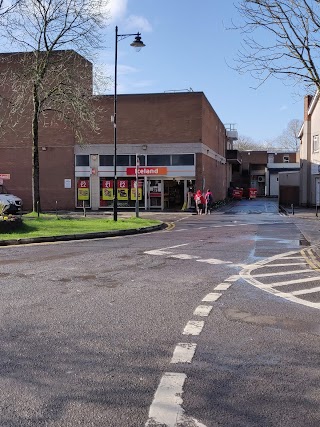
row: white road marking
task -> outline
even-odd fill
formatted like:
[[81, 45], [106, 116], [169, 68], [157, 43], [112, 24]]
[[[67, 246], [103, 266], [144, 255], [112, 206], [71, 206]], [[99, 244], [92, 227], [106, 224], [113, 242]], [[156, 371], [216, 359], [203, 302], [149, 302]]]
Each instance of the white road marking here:
[[230, 264], [233, 262], [228, 261], [224, 261], [217, 259], [199, 259], [196, 261], [200, 262], [212, 264]]
[[192, 320], [188, 322], [184, 329], [183, 334], [184, 335], [194, 335], [192, 336], [198, 335], [200, 334], [204, 326], [204, 321], [200, 321]]
[[180, 230], [175, 230], [176, 232], [187, 231], [189, 230], [187, 229], [178, 229]]
[[199, 316], [205, 317], [209, 315], [212, 309], [212, 306], [208, 305], [199, 305], [195, 310], [193, 314]]
[[[320, 303], [311, 302], [297, 297], [291, 293], [286, 293], [272, 287], [276, 284], [265, 285], [257, 280], [251, 275], [253, 271], [264, 266], [268, 266], [271, 262], [279, 260], [284, 261], [288, 259], [305, 259], [302, 257], [293, 256], [298, 253], [296, 251], [292, 251], [285, 254], [276, 255], [258, 262], [254, 264], [248, 265], [240, 272], [240, 276], [249, 283], [254, 286], [267, 292], [292, 302], [300, 304], [311, 308], [320, 309]], [[298, 283], [301, 283], [302, 281], [298, 279]], [[316, 278], [311, 279], [316, 281]]]
[[226, 279], [225, 278], [225, 282], [233, 282], [237, 281], [240, 277], [239, 275], [235, 275], [230, 277]]
[[294, 271], [287, 272], [289, 271], [281, 272], [268, 273], [260, 274], [253, 274], [254, 277], [268, 277], [284, 275], [291, 275], [306, 273], [310, 273], [310, 269], [306, 269], [302, 270], [298, 270]]
[[231, 285], [232, 284], [222, 283], [218, 285], [213, 289], [216, 290], [227, 290]]
[[307, 294], [312, 293], [320, 292], [320, 287], [315, 287], [315, 288], [300, 290], [291, 292], [292, 295], [303, 295]]
[[185, 244], [181, 244], [167, 247], [161, 249], [159, 250], [173, 249], [175, 248], [189, 245], [189, 243], [183, 243]]
[[154, 397], [154, 399], [150, 408], [148, 421], [146, 422], [145, 427], [154, 427], [158, 426], [175, 427], [181, 426], [198, 427], [207, 427], [195, 419], [184, 415], [184, 411], [181, 405], [183, 402], [182, 397], [184, 383], [187, 377], [185, 373], [165, 373], [161, 379], [160, 383]]
[[293, 284], [297, 284], [313, 281], [320, 280], [320, 276], [318, 276], [314, 277], [301, 279], [296, 279], [288, 281], [283, 282], [279, 282], [273, 283], [269, 285], [263, 285], [269, 287], [271, 286], [274, 287], [287, 286]]
[[174, 351], [173, 356], [170, 363], [172, 364], [177, 363], [191, 363], [192, 360], [196, 350], [196, 344], [192, 343], [178, 343]]
[[275, 267], [279, 267], [294, 266], [303, 265], [307, 265], [307, 263], [306, 262], [294, 263], [289, 263], [291, 262], [287, 263], [271, 264], [266, 266], [264, 266], [270, 268]]
[[290, 259], [294, 259], [298, 260], [296, 259], [302, 259], [303, 261], [304, 257], [300, 256], [284, 256], [281, 258], [285, 260]]
[[160, 256], [172, 254], [172, 252], [161, 250], [149, 250], [151, 251], [146, 251], [143, 253], [153, 255], [158, 255]]
[[212, 302], [216, 301], [220, 298], [222, 294], [220, 293], [210, 293], [206, 295], [202, 300], [204, 302]]
[[202, 229], [206, 229], [208, 227], [205, 227], [201, 226], [203, 227], [198, 227], [195, 229], [201, 230]]
[[185, 254], [177, 254], [175, 255], [170, 255], [170, 258], [184, 259], [187, 260], [192, 259], [196, 259], [200, 257], [198, 256], [191, 255]]

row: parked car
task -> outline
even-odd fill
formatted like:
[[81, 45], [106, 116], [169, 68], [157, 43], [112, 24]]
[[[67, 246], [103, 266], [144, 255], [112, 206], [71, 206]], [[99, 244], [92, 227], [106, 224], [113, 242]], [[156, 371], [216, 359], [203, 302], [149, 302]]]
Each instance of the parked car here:
[[11, 214], [15, 214], [21, 211], [22, 209], [23, 204], [22, 199], [12, 194], [9, 194], [6, 189], [2, 186], [0, 186], [0, 204], [4, 205], [3, 213]]

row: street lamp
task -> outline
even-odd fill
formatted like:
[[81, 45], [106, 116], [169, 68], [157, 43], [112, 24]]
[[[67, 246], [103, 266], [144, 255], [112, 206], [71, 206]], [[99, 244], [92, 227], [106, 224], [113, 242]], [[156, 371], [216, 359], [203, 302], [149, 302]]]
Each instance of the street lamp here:
[[114, 114], [113, 118], [114, 128], [114, 194], [113, 217], [114, 221], [117, 221], [118, 213], [118, 205], [117, 182], [117, 52], [118, 40], [122, 40], [126, 38], [131, 36], [135, 36], [134, 41], [130, 45], [136, 49], [136, 51], [140, 51], [145, 45], [141, 40], [141, 33], [127, 34], [118, 34], [118, 28], [116, 25], [115, 30], [115, 75], [114, 79], [115, 83], [114, 94]]
[[140, 161], [139, 156], [140, 155], [136, 154], [136, 189], [135, 193], [136, 195], [135, 208], [136, 216], [138, 219], [139, 215], [139, 178], [139, 173]]

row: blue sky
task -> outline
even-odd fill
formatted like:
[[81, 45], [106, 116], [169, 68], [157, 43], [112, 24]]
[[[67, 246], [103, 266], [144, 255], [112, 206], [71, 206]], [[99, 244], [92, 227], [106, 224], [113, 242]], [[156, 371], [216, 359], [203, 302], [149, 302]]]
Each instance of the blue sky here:
[[[225, 29], [231, 25], [231, 19], [241, 22], [234, 5], [238, 0], [153, 0], [109, 0], [110, 17], [106, 32], [105, 50], [99, 53], [99, 62], [106, 66], [108, 74], [113, 75], [114, 69], [114, 38], [115, 24], [119, 29], [119, 33], [135, 33], [139, 31], [146, 46], [138, 54], [130, 45], [132, 38], [118, 41], [118, 93], [149, 93], [188, 89], [195, 91], [203, 91], [223, 123], [235, 123], [240, 135], [248, 136], [259, 142], [269, 141], [280, 135], [290, 120], [303, 118], [303, 90], [297, 96], [297, 88], [274, 79], [255, 89], [258, 82], [248, 75], [240, 75], [229, 67], [239, 48], [241, 40], [240, 33]], [[109, 93], [114, 90], [111, 83]]]

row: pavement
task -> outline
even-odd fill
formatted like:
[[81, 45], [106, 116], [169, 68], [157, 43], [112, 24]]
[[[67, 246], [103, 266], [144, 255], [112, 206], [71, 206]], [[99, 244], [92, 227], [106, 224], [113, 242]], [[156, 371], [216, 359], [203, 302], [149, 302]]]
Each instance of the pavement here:
[[309, 265], [316, 270], [320, 270], [320, 209], [318, 213], [315, 207], [311, 207], [311, 208], [295, 206], [285, 207], [280, 206], [280, 211], [286, 215], [299, 229], [307, 242], [309, 243], [309, 247], [301, 250], [301, 251]]

